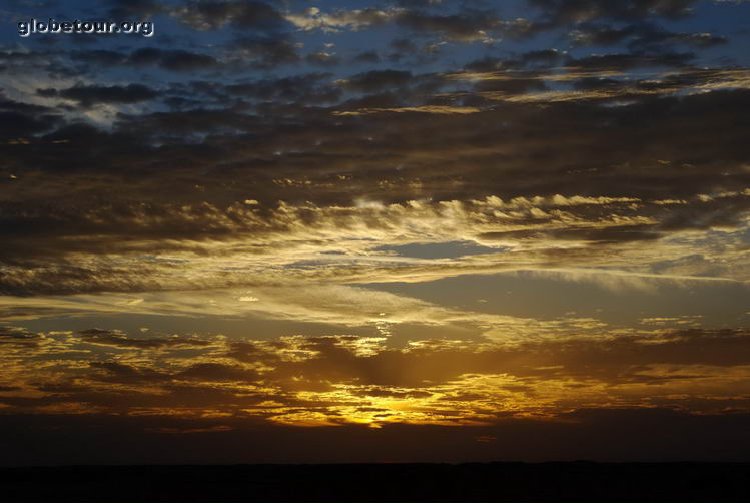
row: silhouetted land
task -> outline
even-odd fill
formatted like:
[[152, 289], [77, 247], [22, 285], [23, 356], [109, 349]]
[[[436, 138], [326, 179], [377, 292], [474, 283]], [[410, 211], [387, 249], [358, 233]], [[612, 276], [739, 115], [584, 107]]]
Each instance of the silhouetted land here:
[[9, 503], [19, 502], [134, 503], [171, 502], [231, 503], [250, 502], [268, 503], [281, 502], [327, 503], [334, 502], [433, 502], [520, 502], [675, 503], [700, 502], [750, 502], [750, 463], [647, 463], [607, 464], [575, 462], [571, 463], [417, 464], [178, 466], [4, 468], [0, 470], [0, 500]]

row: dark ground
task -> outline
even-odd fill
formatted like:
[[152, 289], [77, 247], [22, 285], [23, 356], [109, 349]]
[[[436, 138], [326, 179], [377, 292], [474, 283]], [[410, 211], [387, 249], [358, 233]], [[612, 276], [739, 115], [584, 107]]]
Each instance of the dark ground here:
[[421, 502], [523, 502], [672, 503], [703, 502], [707, 503], [750, 502], [750, 463], [647, 463], [607, 464], [576, 462], [572, 463], [416, 464], [173, 466], [0, 468], [0, 501], [9, 503], [22, 502], [130, 503], [175, 502], [227, 503], [252, 502], [307, 502], [389, 502], [398, 503]]

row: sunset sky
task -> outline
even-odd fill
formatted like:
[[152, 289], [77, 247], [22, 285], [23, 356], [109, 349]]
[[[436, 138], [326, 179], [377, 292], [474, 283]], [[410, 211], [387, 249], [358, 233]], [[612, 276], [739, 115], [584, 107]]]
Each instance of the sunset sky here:
[[[750, 67], [750, 2], [741, 0], [529, 0], [121, 1], [5, 0], [0, 7], [0, 412], [0, 464], [557, 460], [747, 460], [750, 449]], [[19, 20], [154, 21], [154, 34], [35, 34], [19, 37]]]

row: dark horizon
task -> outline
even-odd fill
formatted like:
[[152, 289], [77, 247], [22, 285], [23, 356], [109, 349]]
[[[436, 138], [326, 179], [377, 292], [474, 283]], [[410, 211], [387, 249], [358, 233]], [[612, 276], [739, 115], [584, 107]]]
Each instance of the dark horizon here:
[[382, 502], [430, 502], [563, 503], [607, 503], [739, 503], [747, 501], [746, 479], [750, 474], [750, 464], [602, 464], [578, 462], [531, 464], [513, 463], [449, 465], [445, 464], [279, 465], [202, 466], [94, 467], [75, 467], [51, 469], [0, 469], [0, 479], [8, 503], [26, 503], [43, 501], [117, 503], [213, 502], [218, 503], [244, 501], [301, 503], [345, 502], [349, 503]]
[[62, 416], [58, 415], [0, 416], [0, 430], [14, 433], [4, 439], [0, 457], [0, 466], [175, 464], [314, 463], [421, 462], [529, 462], [586, 460], [604, 462], [688, 462], [746, 461], [750, 448], [750, 414], [740, 414], [702, 417], [673, 411], [632, 409], [616, 411], [579, 411], [556, 420], [510, 419], [492, 426], [459, 428], [449, 426], [389, 425], [376, 429], [356, 425], [309, 428], [290, 426], [268, 426], [260, 422], [249, 424], [246, 420], [218, 421], [153, 418], [109, 417], [93, 415]]

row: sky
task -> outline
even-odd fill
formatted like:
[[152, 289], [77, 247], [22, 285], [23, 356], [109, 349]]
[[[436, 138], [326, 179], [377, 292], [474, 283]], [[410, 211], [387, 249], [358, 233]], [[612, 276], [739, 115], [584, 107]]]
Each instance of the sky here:
[[[5, 0], [0, 9], [0, 412], [0, 465], [171, 463], [618, 460], [748, 460], [750, 409], [750, 5], [748, 1], [710, 0], [475, 0], [300, 1], [246, 0], [99, 1]], [[153, 34], [19, 34], [18, 22], [60, 20], [152, 21]]]

